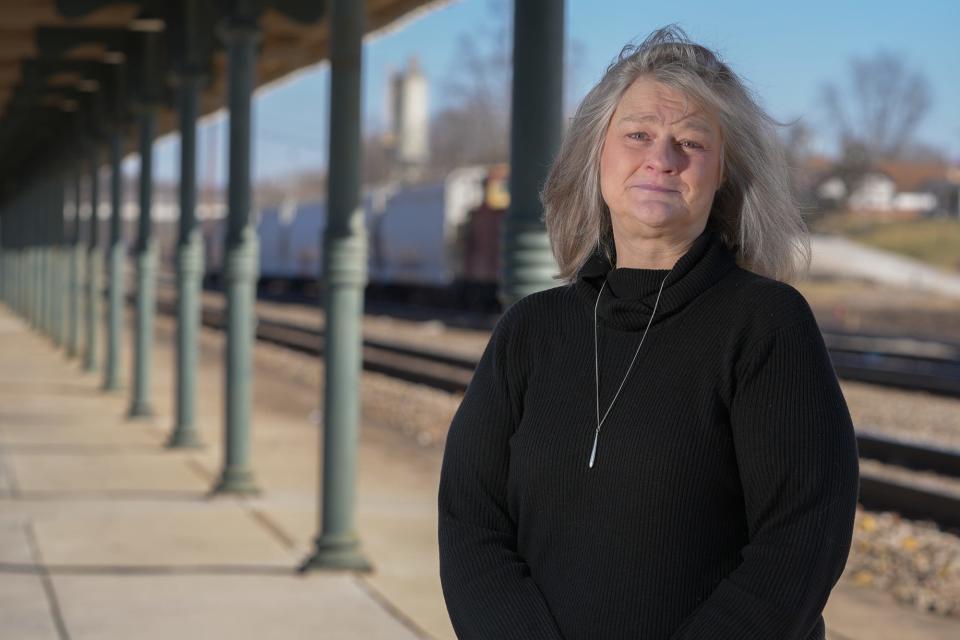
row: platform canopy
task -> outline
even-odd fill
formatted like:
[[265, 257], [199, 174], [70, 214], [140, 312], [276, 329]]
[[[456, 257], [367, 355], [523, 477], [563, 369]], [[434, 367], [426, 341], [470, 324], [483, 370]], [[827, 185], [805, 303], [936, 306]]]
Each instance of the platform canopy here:
[[[206, 115], [225, 106], [227, 57], [216, 33], [225, 16], [244, 13], [253, 17], [262, 35], [256, 73], [257, 85], [263, 86], [328, 57], [329, 35], [327, 2], [318, 0], [139, 0], [132, 2], [99, 0], [0, 0], [0, 150], [0, 197], [16, 188], [17, 178], [31, 170], [31, 162], [45, 161], [58, 149], [69, 146], [71, 137], [95, 135], [95, 129], [122, 121], [139, 100], [150, 99], [159, 107], [158, 131], [161, 135], [177, 128], [172, 96], [176, 65], [197, 64], [207, 79], [200, 100], [200, 115]], [[443, 3], [436, 0], [366, 0], [366, 33], [380, 30], [429, 6]], [[143, 57], [140, 33], [160, 30], [161, 60], [162, 78], [143, 79], [139, 57]], [[118, 82], [109, 70], [111, 64], [126, 65], [125, 80]], [[192, 59], [183, 60], [185, 39], [194, 39]], [[134, 150], [133, 140], [125, 141], [128, 150]], [[308, 110], [317, 106], [303, 105]]]

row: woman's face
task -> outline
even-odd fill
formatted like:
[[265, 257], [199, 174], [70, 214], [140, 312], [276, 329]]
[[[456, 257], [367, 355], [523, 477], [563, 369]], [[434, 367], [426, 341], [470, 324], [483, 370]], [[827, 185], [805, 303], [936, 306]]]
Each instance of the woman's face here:
[[677, 236], [686, 238], [695, 237], [704, 229], [714, 196], [721, 183], [720, 167], [721, 139], [719, 123], [715, 117], [699, 108], [682, 93], [649, 78], [640, 77], [630, 86], [621, 99], [608, 126], [600, 159], [600, 179], [602, 196], [610, 210], [614, 233], [619, 237]]

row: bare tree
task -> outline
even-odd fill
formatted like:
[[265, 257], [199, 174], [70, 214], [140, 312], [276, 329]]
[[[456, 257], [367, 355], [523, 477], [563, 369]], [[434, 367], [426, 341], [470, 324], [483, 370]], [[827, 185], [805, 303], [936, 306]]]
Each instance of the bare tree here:
[[813, 193], [815, 181], [817, 177], [815, 169], [809, 163], [812, 156], [813, 131], [805, 121], [799, 118], [787, 123], [780, 131], [780, 141], [783, 146], [787, 160], [791, 169], [791, 186], [795, 196], [802, 205], [809, 209], [814, 208], [814, 200]]
[[929, 84], [922, 72], [911, 70], [903, 61], [902, 57], [886, 51], [880, 51], [868, 58], [855, 58], [851, 61], [849, 78], [842, 86], [827, 82], [823, 87], [822, 94], [827, 113], [838, 131], [842, 148], [859, 147], [871, 158], [894, 158], [901, 155], [911, 144], [915, 130], [930, 107], [932, 100]]
[[466, 164], [503, 162], [508, 159], [512, 64], [511, 22], [512, 18], [511, 4], [502, 0], [492, 0], [488, 5], [489, 22], [476, 26], [468, 33], [462, 33], [459, 37], [458, 49], [460, 53], [441, 85], [446, 106], [437, 113], [431, 123], [431, 160], [434, 168], [442, 172]]
[[797, 167], [810, 157], [814, 135], [809, 125], [804, 120], [798, 119], [787, 123], [781, 131], [781, 140], [789, 162], [793, 167]]
[[[459, 54], [441, 86], [445, 107], [436, 113], [431, 122], [431, 161], [434, 173], [444, 173], [455, 167], [467, 164], [488, 164], [509, 161], [509, 153], [512, 86], [513, 2], [505, 0], [488, 0], [487, 5], [489, 20], [460, 35], [458, 50]], [[580, 40], [571, 39], [566, 43], [565, 62], [564, 101], [568, 108], [579, 99], [571, 89], [577, 86], [576, 78], [582, 73], [586, 47]]]

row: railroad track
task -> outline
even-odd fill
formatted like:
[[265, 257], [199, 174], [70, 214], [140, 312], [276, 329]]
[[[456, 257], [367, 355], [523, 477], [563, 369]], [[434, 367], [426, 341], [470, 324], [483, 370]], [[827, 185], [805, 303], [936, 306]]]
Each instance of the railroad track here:
[[[960, 530], [960, 452], [896, 440], [858, 429], [857, 440], [861, 457], [917, 471], [927, 471], [957, 479], [958, 492], [954, 495], [917, 484], [868, 472], [861, 473], [860, 502], [868, 509], [899, 512], [903, 517], [932, 520], [945, 529]], [[909, 345], [851, 336], [830, 336], [831, 355], [841, 377], [960, 396], [960, 364], [943, 353], [933, 353], [934, 343], [926, 343], [927, 353], [920, 349], [906, 354], [902, 350]], [[364, 368], [444, 390], [458, 392], [466, 389], [477, 363], [474, 359], [401, 344], [365, 339], [363, 343]], [[298, 336], [295, 340], [310, 346], [309, 352], [319, 355], [324, 333], [319, 329], [306, 329], [290, 324], [269, 320], [259, 322], [258, 336], [278, 344], [290, 344], [286, 337]], [[843, 363], [837, 368], [837, 359]]]
[[954, 343], [912, 338], [860, 335], [831, 332], [824, 332], [824, 339], [839, 377], [859, 381], [960, 397], [960, 346]]
[[873, 460], [918, 472], [929, 472], [955, 481], [956, 491], [949, 492], [927, 486], [921, 481], [911, 481], [886, 477], [874, 472], [860, 471], [860, 502], [868, 509], [888, 511], [894, 511], [908, 518], [932, 520], [944, 528], [960, 532], [960, 451], [928, 444], [913, 443], [889, 437], [858, 427], [857, 434], [858, 449], [861, 459]]
[[[855, 334], [832, 330], [822, 332], [835, 369], [840, 378], [956, 397], [960, 397], [960, 344], [921, 338]], [[364, 365], [367, 369], [454, 392], [465, 391], [476, 364], [475, 360], [393, 342], [364, 340]], [[262, 317], [259, 321], [258, 338], [303, 352], [322, 353], [322, 330]], [[474, 314], [472, 320], [468, 314], [448, 309], [409, 308], [394, 303], [388, 313], [423, 319], [423, 314], [434, 312], [460, 326], [489, 329], [493, 320], [491, 314]], [[215, 310], [204, 308], [204, 321], [213, 326], [220, 326]]]
[[[960, 531], [960, 451], [897, 440], [858, 428], [857, 440], [861, 458], [873, 460], [915, 471], [930, 472], [956, 480], [957, 491], [953, 493], [932, 489], [923, 483], [890, 478], [868, 471], [861, 472], [860, 501], [868, 509], [897, 512], [908, 518], [932, 520], [942, 527]], [[960, 361], [960, 346], [933, 342], [831, 333], [824, 336], [839, 376], [956, 396], [960, 396]], [[366, 370], [451, 392], [462, 392], [467, 388], [477, 363], [476, 359], [410, 345], [381, 340], [363, 339], [363, 365]], [[261, 318], [256, 325], [257, 339], [313, 356], [322, 357], [324, 333], [321, 329], [273, 319]], [[224, 327], [223, 313], [217, 308], [203, 308], [202, 319], [206, 326], [219, 329]], [[161, 312], [174, 314], [174, 306], [168, 302], [158, 305]]]
[[[960, 397], [960, 348], [957, 348], [958, 358], [951, 358], [947, 352], [933, 352], [941, 343], [926, 341], [927, 354], [921, 350], [907, 351], [909, 344], [897, 343], [896, 339], [826, 334], [825, 339], [839, 377], [854, 380]], [[452, 392], [465, 392], [477, 363], [477, 359], [385, 340], [363, 339], [364, 368]], [[323, 330], [271, 319], [261, 319], [258, 323], [257, 338], [303, 352], [322, 355]], [[214, 312], [210, 312], [210, 323], [215, 324]]]

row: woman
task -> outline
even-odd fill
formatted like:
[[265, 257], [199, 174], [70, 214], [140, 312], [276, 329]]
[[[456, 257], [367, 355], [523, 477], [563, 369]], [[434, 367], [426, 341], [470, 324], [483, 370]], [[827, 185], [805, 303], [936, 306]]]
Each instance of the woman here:
[[789, 175], [771, 120], [750, 96], [737, 76], [710, 51], [689, 41], [680, 29], [666, 28], [624, 51], [580, 105], [544, 189], [546, 222], [564, 286], [528, 296], [510, 307], [499, 321], [448, 434], [439, 490], [439, 537], [442, 587], [453, 625], [461, 639], [823, 639], [822, 608], [847, 561], [859, 480], [852, 422], [814, 316], [804, 298], [786, 282], [810, 262], [805, 227], [788, 193]]

